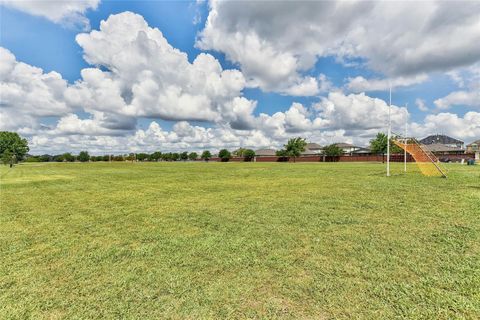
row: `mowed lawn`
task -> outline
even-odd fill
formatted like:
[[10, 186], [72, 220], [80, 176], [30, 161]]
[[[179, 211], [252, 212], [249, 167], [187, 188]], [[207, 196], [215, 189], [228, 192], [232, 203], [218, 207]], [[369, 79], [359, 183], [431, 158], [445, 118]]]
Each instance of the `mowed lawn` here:
[[449, 179], [423, 177], [409, 164], [409, 175], [402, 175], [402, 165], [395, 164], [391, 178], [384, 177], [385, 168], [382, 164], [336, 163], [48, 163], [18, 165], [13, 169], [3, 166], [0, 170], [1, 184], [0, 239], [0, 319], [87, 319], [110, 318], [145, 319], [294, 318], [317, 319], [343, 318], [348, 319], [425, 318], [444, 319], [460, 318], [480, 319], [480, 166], [449, 165]]

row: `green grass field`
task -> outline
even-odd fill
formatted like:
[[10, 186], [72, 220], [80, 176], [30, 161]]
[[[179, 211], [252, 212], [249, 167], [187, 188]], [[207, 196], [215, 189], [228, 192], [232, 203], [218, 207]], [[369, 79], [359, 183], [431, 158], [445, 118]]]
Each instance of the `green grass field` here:
[[12, 169], [1, 167], [0, 260], [0, 319], [89, 319], [106, 318], [207, 319], [230, 318], [382, 319], [391, 318], [480, 319], [480, 166], [449, 165], [449, 179], [423, 177], [416, 171], [404, 176], [400, 164], [394, 164], [393, 177], [385, 178], [382, 164], [310, 163], [61, 163], [19, 165]]

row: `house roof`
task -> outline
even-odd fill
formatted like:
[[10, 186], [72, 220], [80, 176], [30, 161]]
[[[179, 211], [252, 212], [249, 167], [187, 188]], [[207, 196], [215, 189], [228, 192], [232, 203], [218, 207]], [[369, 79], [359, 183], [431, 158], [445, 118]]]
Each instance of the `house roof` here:
[[307, 143], [307, 144], [305, 148], [305, 149], [314, 150], [320, 150], [322, 149], [321, 145], [320, 145], [316, 143]]
[[360, 147], [360, 148], [352, 152], [356, 154], [361, 153], [370, 153], [372, 152], [370, 148], [368, 148]]
[[340, 148], [357, 148], [357, 147], [351, 144], [347, 143], [335, 143], [336, 146]]
[[425, 145], [438, 144], [464, 144], [464, 142], [460, 140], [444, 135], [437, 134], [435, 135], [431, 135], [422, 139], [418, 142]]
[[480, 139], [475, 141], [474, 141], [471, 143], [466, 146], [468, 147], [474, 145], [474, 144], [479, 145], [480, 145]]
[[440, 152], [459, 151], [464, 151], [464, 149], [456, 147], [453, 147], [446, 145], [438, 143], [434, 143], [436, 144], [432, 144], [424, 145], [426, 144], [422, 145], [427, 149], [433, 152]]
[[276, 154], [276, 150], [272, 149], [259, 149], [255, 151], [255, 155], [258, 156], [275, 156]]

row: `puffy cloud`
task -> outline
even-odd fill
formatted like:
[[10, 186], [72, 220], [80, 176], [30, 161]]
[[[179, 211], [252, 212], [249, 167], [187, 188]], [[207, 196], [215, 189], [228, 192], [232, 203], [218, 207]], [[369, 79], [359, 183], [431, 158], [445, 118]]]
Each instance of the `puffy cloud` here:
[[[377, 129], [378, 130], [385, 129], [388, 125], [388, 119], [389, 107], [386, 102], [380, 99], [367, 96], [363, 93], [359, 94], [352, 94], [346, 95], [341, 92], [331, 92], [326, 98], [322, 98], [320, 102], [313, 107], [319, 112], [318, 116], [326, 121], [324, 128], [333, 129], [344, 129], [349, 131]], [[401, 127], [405, 121], [405, 117], [409, 114], [405, 108], [392, 105], [391, 114], [392, 127], [397, 128]]]
[[17, 61], [14, 55], [7, 49], [0, 47], [0, 90], [1, 94], [0, 115], [0, 126], [5, 129], [13, 130], [25, 127], [33, 128], [38, 126], [38, 118], [43, 117], [64, 115], [72, 110], [65, 101], [64, 93], [67, 87], [67, 82], [63, 79], [59, 73], [53, 71], [45, 74], [42, 69]]
[[354, 78], [347, 78], [346, 88], [351, 91], [356, 92], [381, 91], [388, 90], [391, 85], [392, 88], [401, 87], [405, 87], [410, 86], [421, 83], [427, 80], [428, 78], [425, 74], [421, 74], [413, 77], [398, 77], [391, 79], [367, 79], [361, 76], [358, 76]]
[[469, 91], [463, 90], [453, 92], [442, 98], [435, 100], [434, 103], [439, 109], [447, 109], [452, 106], [459, 105], [475, 107], [480, 107], [480, 88], [478, 89]]
[[29, 14], [43, 17], [55, 23], [59, 23], [70, 27], [77, 26], [87, 30], [90, 29], [90, 25], [89, 21], [85, 16], [86, 11], [90, 9], [95, 10], [101, 0], [70, 0], [66, 1], [62, 0], [20, 0], [22, 1], [14, 0], [1, 0], [0, 4], [20, 10]]
[[158, 28], [150, 28], [142, 16], [129, 12], [110, 16], [100, 24], [100, 30], [81, 34], [76, 37], [78, 44], [83, 48], [85, 60], [93, 65], [103, 66], [108, 71], [103, 71], [97, 68], [82, 70], [82, 79], [68, 93], [71, 103], [83, 105], [86, 109], [119, 114], [134, 117], [159, 118], [170, 120], [192, 120], [216, 122], [224, 121], [224, 112], [229, 113], [228, 118], [234, 122], [245, 116], [233, 114], [237, 111], [243, 114], [245, 110], [237, 106], [235, 99], [239, 97], [245, 85], [245, 79], [239, 70], [223, 70], [219, 62], [209, 54], [200, 53], [191, 64], [186, 54], [171, 46]]
[[466, 141], [471, 141], [480, 136], [480, 112], [468, 112], [462, 117], [452, 113], [441, 113], [433, 115], [427, 115], [423, 123], [413, 123], [410, 129], [414, 135], [421, 137], [440, 132]]
[[428, 111], [428, 107], [426, 105], [425, 101], [423, 99], [417, 98], [415, 101], [416, 106], [417, 106], [420, 111], [424, 112]]
[[454, 2], [438, 1], [420, 2], [376, 2], [354, 1], [342, 2], [321, 1], [303, 2], [301, 6], [294, 2], [248, 2], [211, 0], [209, 14], [205, 27], [199, 35], [197, 46], [203, 49], [212, 49], [225, 53], [228, 59], [240, 65], [248, 80], [266, 90], [283, 90], [277, 85], [287, 83], [294, 86], [304, 71], [312, 68], [319, 57], [332, 56], [347, 63], [355, 59], [363, 60], [369, 68], [390, 76], [402, 76], [415, 75], [436, 71], [446, 71], [458, 67], [472, 64], [480, 60], [480, 21], [478, 17], [480, 2], [464, 2], [460, 5]]
[[[203, 53], [190, 61], [185, 53], [171, 46], [158, 29], [149, 27], [142, 16], [127, 12], [111, 16], [100, 24], [100, 29], [78, 35], [76, 39], [84, 51], [85, 60], [93, 66], [81, 70], [81, 79], [70, 85], [56, 72], [45, 73], [40, 69], [17, 61], [8, 50], [0, 48], [0, 84], [1, 88], [0, 123], [1, 130], [16, 130], [28, 136], [34, 153], [88, 150], [94, 153], [145, 151], [173, 151], [249, 147], [279, 147], [292, 137], [301, 136], [321, 144], [344, 141], [363, 145], [379, 131], [385, 130], [387, 126], [388, 106], [383, 100], [370, 97], [364, 93], [345, 94], [334, 87], [323, 73], [315, 77], [301, 75], [315, 62], [317, 54], [314, 49], [311, 55], [297, 54], [294, 46], [286, 47], [286, 56], [279, 55], [278, 42], [271, 46], [271, 59], [280, 58], [282, 66], [269, 65], [270, 60], [259, 60], [265, 64], [249, 71], [246, 78], [239, 70], [225, 70], [212, 55]], [[286, 110], [272, 114], [255, 114], [257, 103], [242, 96], [243, 88], [254, 83], [269, 88], [277, 81], [282, 84], [274, 88], [285, 94], [304, 96], [329, 92], [310, 106], [294, 102]], [[452, 132], [455, 137], [466, 139], [478, 132], [480, 124], [477, 113], [469, 112], [462, 117], [449, 113], [427, 116], [423, 122], [413, 123], [412, 130], [420, 135], [438, 132]], [[140, 117], [175, 121], [171, 130], [166, 130], [153, 120], [146, 129], [137, 129], [137, 121]], [[394, 128], [402, 129], [407, 111], [403, 108], [392, 106], [392, 121]], [[356, 78], [365, 90], [385, 87], [385, 80]], [[393, 77], [396, 87], [424, 80], [423, 75]], [[42, 125], [43, 117], [56, 117], [57, 122], [48, 126]], [[463, 90], [472, 91], [474, 81], [469, 78]], [[339, 5], [345, 9], [353, 5], [325, 3], [326, 9]], [[265, 54], [263, 40], [257, 43], [259, 54]], [[359, 3], [362, 8], [376, 7], [376, 3]], [[206, 125], [193, 125], [191, 121], [203, 121]], [[271, 29], [274, 38], [284, 36]], [[318, 30], [312, 30], [311, 39], [316, 37]], [[259, 3], [260, 9], [269, 5]], [[293, 51], [293, 60], [287, 57]], [[308, 17], [317, 13], [305, 13]], [[298, 39], [303, 44], [303, 36]]]
[[446, 96], [433, 101], [437, 108], [442, 109], [447, 109], [453, 106], [463, 106], [480, 108], [480, 64], [477, 64], [463, 70], [459, 70], [455, 72], [449, 73], [449, 75], [452, 79], [462, 90], [455, 91], [450, 93]]

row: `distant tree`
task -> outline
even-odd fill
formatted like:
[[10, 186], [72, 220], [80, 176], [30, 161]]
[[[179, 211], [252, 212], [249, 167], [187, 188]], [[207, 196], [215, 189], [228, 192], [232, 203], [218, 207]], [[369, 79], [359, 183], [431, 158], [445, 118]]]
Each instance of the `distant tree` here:
[[88, 162], [90, 158], [90, 156], [88, 152], [86, 151], [81, 151], [78, 156], [78, 160], [81, 162]]
[[303, 151], [305, 151], [305, 146], [306, 148], [307, 143], [305, 139], [300, 137], [296, 137], [298, 138], [293, 138], [288, 140], [287, 144], [284, 145], [284, 147], [285, 155], [289, 157], [293, 157], [294, 161], [295, 163], [296, 161], [296, 157], [300, 156]]
[[16, 159], [15, 154], [9, 149], [5, 149], [1, 156], [1, 160], [4, 165], [9, 165], [11, 169], [16, 162]]
[[245, 149], [243, 153], [243, 158], [244, 156], [245, 161], [252, 161], [254, 159], [255, 155], [255, 151], [251, 149]]
[[244, 157], [245, 151], [248, 150], [244, 148], [240, 148], [234, 151], [233, 152], [232, 154], [237, 157]]
[[7, 156], [10, 154], [15, 156], [18, 161], [22, 160], [29, 151], [28, 143], [26, 139], [20, 137], [17, 132], [0, 131], [0, 156], [2, 156], [4, 152], [8, 151]]
[[117, 156], [113, 156], [112, 159], [114, 161], [125, 161], [124, 156], [122, 155], [115, 155]]
[[184, 161], [188, 160], [188, 152], [184, 151], [186, 152], [182, 152], [180, 155], [180, 159]]
[[24, 161], [27, 162], [41, 162], [40, 157], [41, 156], [26, 156]]
[[152, 153], [149, 158], [151, 162], [152, 161], [159, 161], [157, 160], [161, 159], [162, 153], [157, 151], [157, 152]]
[[191, 152], [188, 156], [189, 159], [193, 161], [197, 159], [198, 158], [198, 154], [195, 152]]
[[323, 150], [326, 156], [334, 157], [338, 156], [343, 155], [344, 152], [342, 148], [341, 148], [335, 144], [330, 144], [332, 145], [325, 146]]
[[288, 156], [286, 150], [282, 149], [280, 150], [278, 150], [275, 152], [276, 156], [281, 157], [286, 157]]
[[63, 156], [63, 161], [72, 162], [76, 161], [75, 160], [75, 157], [70, 153], [64, 153]]
[[172, 153], [163, 153], [161, 156], [162, 160], [165, 161], [171, 161], [171, 159]]
[[40, 156], [39, 155], [39, 160], [42, 162], [47, 162], [51, 161], [53, 157], [51, 155], [45, 154]]
[[150, 155], [146, 153], [140, 153], [136, 154], [136, 159], [139, 161], [144, 161], [148, 159]]
[[204, 151], [203, 152], [201, 156], [201, 160], [202, 159], [208, 162], [212, 157], [211, 153], [209, 152], [211, 151], [206, 150]]
[[[385, 155], [387, 152], [387, 143], [388, 137], [386, 134], [379, 132], [374, 139], [370, 140], [370, 146], [372, 153], [380, 154]], [[390, 141], [390, 152], [393, 154], [402, 152], [402, 149], [393, 143], [393, 137]]]
[[53, 161], [59, 162], [63, 162], [65, 159], [64, 160], [64, 156], [62, 153], [61, 155], [57, 155], [53, 156]]
[[136, 160], [136, 154], [134, 153], [128, 153], [130, 154], [126, 154], [124, 157], [124, 160], [127, 161], [132, 161], [132, 162]]
[[221, 150], [220, 150], [218, 155], [222, 162], [227, 162], [229, 161], [231, 157], [231, 153], [227, 149], [223, 149]]
[[172, 161], [176, 161], [179, 160], [180, 156], [178, 153], [172, 153], [171, 155], [171, 159]]
[[110, 156], [108, 155], [103, 155], [102, 157], [102, 161], [110, 161]]

